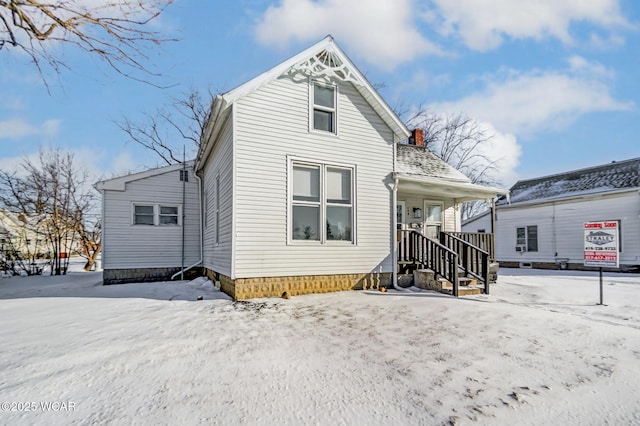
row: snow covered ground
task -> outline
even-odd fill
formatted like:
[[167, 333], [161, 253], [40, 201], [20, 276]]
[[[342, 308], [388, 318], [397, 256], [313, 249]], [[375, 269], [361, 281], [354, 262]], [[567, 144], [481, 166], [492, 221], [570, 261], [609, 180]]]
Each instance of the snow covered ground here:
[[0, 280], [0, 403], [0, 424], [22, 425], [45, 424], [419, 424], [565, 425], [640, 424], [640, 275], [605, 274], [604, 306], [600, 306], [597, 273], [503, 269], [491, 294], [457, 299], [428, 291], [386, 292], [363, 291], [234, 302], [205, 281], [100, 286], [101, 273], [72, 273], [65, 277], [17, 277]]

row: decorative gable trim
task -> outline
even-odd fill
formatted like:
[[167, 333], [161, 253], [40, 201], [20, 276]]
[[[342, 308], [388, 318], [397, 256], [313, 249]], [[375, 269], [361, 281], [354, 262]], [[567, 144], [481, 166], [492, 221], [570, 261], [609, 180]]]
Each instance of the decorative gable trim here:
[[315, 78], [320, 77], [334, 78], [346, 82], [350, 82], [355, 85], [362, 86], [364, 81], [351, 69], [340, 53], [333, 49], [332, 45], [328, 45], [327, 48], [310, 57], [302, 62], [292, 67], [289, 71], [290, 74], [301, 73], [307, 76]]
[[204, 165], [204, 161], [211, 150], [216, 137], [221, 128], [220, 120], [224, 120], [227, 112], [235, 102], [274, 80], [284, 74], [299, 73], [307, 77], [333, 77], [341, 81], [352, 83], [357, 90], [392, 131], [395, 142], [408, 138], [411, 134], [403, 122], [387, 104], [335, 42], [330, 35], [319, 42], [287, 60], [232, 90], [217, 96], [212, 107], [212, 113], [206, 128], [204, 141], [196, 158], [196, 170], [200, 170]]

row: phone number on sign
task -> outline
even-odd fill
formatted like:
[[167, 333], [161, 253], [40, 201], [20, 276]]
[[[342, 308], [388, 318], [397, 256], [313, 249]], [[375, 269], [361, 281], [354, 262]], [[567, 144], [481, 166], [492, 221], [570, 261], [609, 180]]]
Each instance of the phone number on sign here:
[[75, 411], [77, 405], [72, 401], [62, 401], [40, 402], [5, 402], [0, 403], [1, 411], [8, 412], [24, 412], [47, 411], [61, 412], [70, 411]]

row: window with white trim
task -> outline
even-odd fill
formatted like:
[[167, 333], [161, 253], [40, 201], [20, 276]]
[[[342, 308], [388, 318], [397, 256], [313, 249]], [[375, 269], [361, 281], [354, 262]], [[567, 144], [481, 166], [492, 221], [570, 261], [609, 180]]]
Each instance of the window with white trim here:
[[317, 130], [324, 131], [332, 133], [336, 133], [336, 94], [337, 90], [336, 86], [324, 84], [314, 81], [312, 84], [312, 109], [311, 113], [312, 129]]
[[208, 192], [206, 191], [202, 191], [204, 192], [203, 197], [203, 209], [204, 223], [204, 227], [207, 228], [208, 226], [208, 217], [209, 213], [208, 202]]
[[532, 226], [522, 227], [518, 227], [516, 230], [516, 251], [538, 252], [538, 234], [537, 225]]
[[215, 244], [219, 244], [220, 238], [220, 176], [216, 174], [215, 185]]
[[438, 241], [440, 240], [440, 233], [443, 227], [443, 203], [425, 200], [424, 205], [424, 227], [423, 234], [428, 237]]
[[297, 241], [316, 241], [322, 243], [329, 241], [339, 241], [354, 242], [354, 168], [303, 162], [293, 162], [291, 168], [291, 194], [289, 198], [291, 208], [290, 233], [290, 240]]
[[179, 217], [178, 214], [178, 206], [159, 206], [159, 225], [177, 225]]
[[138, 225], [154, 225], [154, 221], [155, 213], [154, 214], [155, 206], [153, 205], [134, 205], [134, 219], [133, 224]]
[[182, 209], [181, 205], [152, 204], [142, 203], [134, 203], [132, 207], [132, 225], [139, 225], [164, 226], [181, 225], [182, 223], [181, 213]]

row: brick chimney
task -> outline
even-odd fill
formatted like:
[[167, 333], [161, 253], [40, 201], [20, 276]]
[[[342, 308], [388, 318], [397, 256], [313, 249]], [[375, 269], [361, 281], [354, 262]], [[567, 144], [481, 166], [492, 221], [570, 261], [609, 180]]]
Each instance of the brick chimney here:
[[410, 137], [409, 138], [408, 143], [412, 145], [421, 146], [419, 147], [424, 147], [424, 145], [423, 130], [419, 128], [415, 128], [412, 132]]

